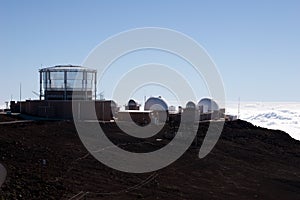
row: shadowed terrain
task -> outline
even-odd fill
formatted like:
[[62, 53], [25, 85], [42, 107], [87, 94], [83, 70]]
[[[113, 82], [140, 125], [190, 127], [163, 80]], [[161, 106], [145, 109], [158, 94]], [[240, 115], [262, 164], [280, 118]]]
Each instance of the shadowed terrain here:
[[[0, 125], [0, 162], [6, 167], [8, 174], [5, 182], [0, 189], [0, 196], [4, 199], [300, 199], [300, 142], [293, 139], [287, 134], [281, 131], [269, 130], [254, 126], [247, 122], [238, 120], [233, 122], [226, 122], [221, 136], [217, 144], [211, 153], [203, 159], [198, 158], [199, 149], [209, 123], [201, 123], [198, 132], [198, 146], [193, 145], [184, 155], [175, 162], [167, 167], [155, 172], [143, 174], [133, 174], [117, 171], [104, 165], [91, 156], [80, 141], [73, 123], [68, 121], [52, 122], [34, 122]], [[145, 152], [158, 149], [169, 143], [170, 139], [165, 138], [163, 133], [169, 130], [167, 126], [159, 135], [146, 139], [139, 139], [130, 137], [121, 132], [114, 124], [101, 124], [104, 130], [111, 140], [122, 148], [136, 152]], [[157, 138], [163, 138], [160, 142], [156, 141]]]

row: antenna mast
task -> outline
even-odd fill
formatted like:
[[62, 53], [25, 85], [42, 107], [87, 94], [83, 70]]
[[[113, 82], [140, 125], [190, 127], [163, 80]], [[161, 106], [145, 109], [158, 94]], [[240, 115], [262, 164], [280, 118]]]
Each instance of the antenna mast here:
[[20, 82], [20, 114], [21, 112], [21, 107], [22, 109], [21, 105], [22, 93], [22, 84]]
[[238, 103], [238, 119], [240, 119], [240, 98], [239, 96]]

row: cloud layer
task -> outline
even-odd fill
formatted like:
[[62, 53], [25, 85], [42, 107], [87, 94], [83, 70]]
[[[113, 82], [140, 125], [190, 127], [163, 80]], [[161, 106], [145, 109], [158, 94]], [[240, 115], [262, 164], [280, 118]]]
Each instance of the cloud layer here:
[[[240, 118], [247, 121], [259, 126], [271, 129], [275, 129], [282, 130], [288, 133], [292, 137], [300, 141], [300, 103], [290, 103], [275, 102], [277, 103], [271, 102], [241, 102], [240, 107]], [[228, 102], [226, 108], [227, 106], [227, 113], [230, 114], [238, 115], [238, 102]]]

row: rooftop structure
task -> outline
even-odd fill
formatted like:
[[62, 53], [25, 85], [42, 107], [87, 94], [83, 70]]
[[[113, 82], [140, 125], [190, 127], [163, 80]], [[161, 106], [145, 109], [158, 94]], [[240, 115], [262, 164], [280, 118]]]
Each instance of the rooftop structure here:
[[50, 67], [39, 70], [40, 76], [40, 100], [70, 100], [74, 99], [79, 100], [89, 100], [96, 99], [97, 71], [93, 69], [85, 68], [87, 67], [68, 65], [57, 65], [59, 66]]

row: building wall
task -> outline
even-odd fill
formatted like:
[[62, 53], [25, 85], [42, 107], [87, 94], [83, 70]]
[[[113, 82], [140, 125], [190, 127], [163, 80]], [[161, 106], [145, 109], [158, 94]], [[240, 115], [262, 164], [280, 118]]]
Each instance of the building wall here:
[[[72, 106], [72, 101], [66, 100], [67, 101], [51, 100], [47, 101], [41, 100], [37, 100], [33, 101], [29, 101], [13, 103], [11, 104], [11, 108], [12, 112], [20, 113], [38, 117], [41, 117], [55, 119], [72, 119], [75, 115], [76, 119], [83, 120], [88, 120], [97, 119], [103, 121], [109, 121], [113, 119], [113, 113], [115, 110], [115, 106], [116, 104], [112, 101], [74, 101]], [[73, 106], [75, 111], [73, 116]]]
[[118, 115], [118, 121], [126, 122], [130, 121], [134, 121], [135, 123], [140, 125], [145, 124], [147, 124], [151, 122], [150, 114], [152, 114], [148, 112], [144, 112], [140, 111], [142, 112], [119, 112]]

